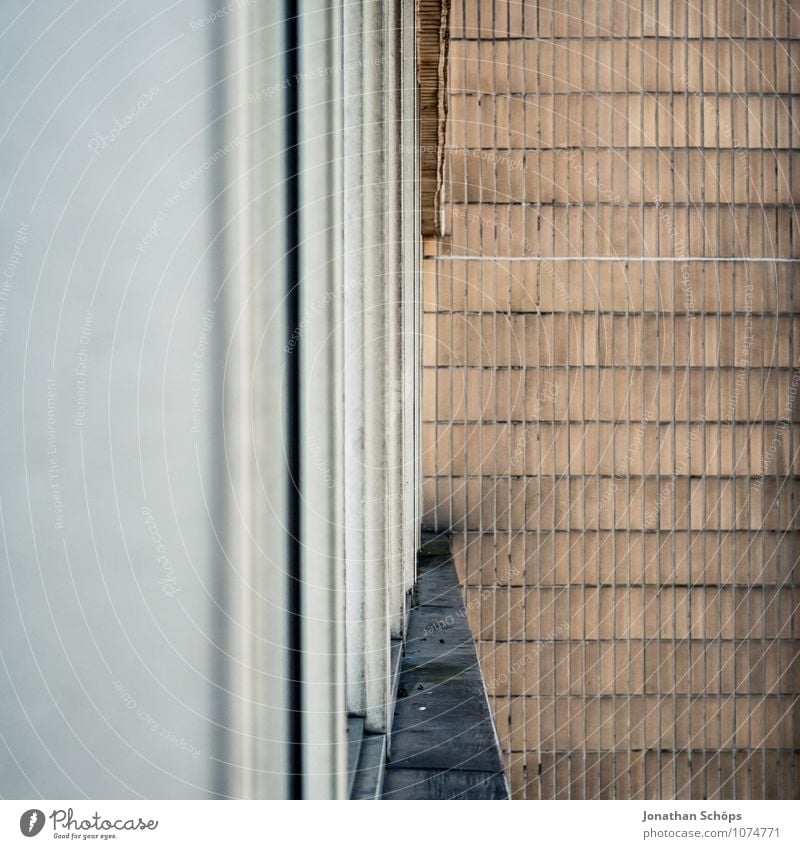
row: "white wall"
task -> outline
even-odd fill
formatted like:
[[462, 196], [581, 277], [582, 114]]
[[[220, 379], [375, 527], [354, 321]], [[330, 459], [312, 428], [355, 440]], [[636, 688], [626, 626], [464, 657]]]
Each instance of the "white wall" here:
[[0, 384], [2, 388], [0, 603], [0, 797], [204, 797], [229, 790], [220, 762], [230, 758], [220, 726], [227, 724], [225, 694], [232, 666], [226, 659], [232, 564], [226, 563], [226, 463], [221, 436], [223, 336], [226, 317], [224, 205], [219, 199], [241, 140], [224, 120], [223, 41], [238, 10], [218, 21], [200, 20], [220, 6], [213, 1], [54, 4], [44, 7], [6, 2], [0, 52], [2, 120], [0, 147], [0, 256], [4, 268]]

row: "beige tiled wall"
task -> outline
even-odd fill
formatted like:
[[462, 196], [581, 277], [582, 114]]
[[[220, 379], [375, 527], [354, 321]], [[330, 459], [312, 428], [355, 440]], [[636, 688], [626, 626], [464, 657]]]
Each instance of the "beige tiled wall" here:
[[524, 2], [452, 0], [445, 236], [424, 243], [424, 520], [427, 527], [453, 531], [453, 543], [515, 796], [534, 798], [796, 798], [800, 793], [800, 568], [797, 564], [800, 492], [800, 314], [796, 297], [800, 233], [793, 202], [800, 192], [800, 14], [785, 1]]

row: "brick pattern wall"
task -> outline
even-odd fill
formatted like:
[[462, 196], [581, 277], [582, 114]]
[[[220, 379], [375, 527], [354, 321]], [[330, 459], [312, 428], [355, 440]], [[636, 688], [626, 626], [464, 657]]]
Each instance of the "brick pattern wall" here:
[[787, 0], [495, 2], [453, 0], [451, 12], [446, 193], [447, 236], [426, 241], [424, 267], [424, 523], [429, 529], [450, 530], [515, 797], [537, 798], [797, 798], [800, 793], [800, 573], [798, 555], [800, 328], [797, 294], [800, 231], [792, 203], [800, 191], [800, 17]]

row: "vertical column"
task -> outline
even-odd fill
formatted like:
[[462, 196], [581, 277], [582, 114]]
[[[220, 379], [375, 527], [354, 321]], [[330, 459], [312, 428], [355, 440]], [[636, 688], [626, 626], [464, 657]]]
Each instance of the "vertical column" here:
[[403, 316], [402, 353], [403, 390], [402, 395], [403, 421], [403, 447], [402, 488], [404, 509], [402, 579], [404, 593], [410, 590], [414, 583], [416, 554], [419, 544], [419, 505], [417, 483], [421, 476], [418, 467], [418, 430], [421, 413], [419, 406], [420, 363], [418, 359], [419, 313], [420, 300], [417, 285], [419, 277], [419, 238], [418, 203], [419, 177], [417, 167], [416, 62], [415, 9], [413, 0], [402, 0], [400, 13], [401, 139], [401, 163], [400, 167], [402, 234], [402, 312]]
[[362, 0], [346, 0], [343, 7], [343, 71], [344, 105], [343, 113], [344, 229], [344, 332], [345, 500], [346, 610], [346, 643], [347, 707], [350, 712], [363, 716], [366, 706], [364, 655], [365, 647], [364, 620], [365, 543], [364, 524], [365, 514], [364, 417], [365, 413], [364, 374], [365, 364], [363, 294], [364, 281], [363, 252], [365, 226], [363, 212], [363, 187], [364, 175], [362, 141], [364, 116], [363, 105], [363, 25]]
[[298, 270], [299, 301], [300, 453], [301, 593], [303, 795], [307, 798], [342, 798], [346, 793], [344, 601], [342, 367], [341, 182], [341, 9], [319, 0], [308, 0], [300, 5], [298, 86], [299, 218]]
[[[287, 677], [289, 642], [287, 563], [288, 559], [287, 410], [283, 365], [289, 357], [294, 328], [288, 326], [286, 310], [287, 252], [286, 156], [287, 110], [286, 89], [278, 84], [286, 78], [285, 29], [272, 12], [259, 5], [242, 7], [231, 19], [231, 31], [226, 33], [225, 70], [230, 108], [226, 136], [238, 142], [226, 159], [224, 233], [225, 284], [220, 290], [219, 318], [227, 348], [224, 375], [224, 432], [227, 474], [222, 502], [224, 521], [221, 535], [225, 559], [217, 563], [224, 584], [219, 603], [229, 605], [228, 634], [230, 677], [227, 713], [231, 734], [223, 759], [231, 763], [227, 792], [235, 798], [284, 798], [292, 794], [289, 755], [292, 683]], [[270, 132], [254, 131], [269, 126]]]
[[364, 337], [365, 363], [364, 378], [365, 412], [364, 442], [366, 459], [364, 495], [365, 559], [365, 642], [366, 728], [376, 732], [386, 731], [388, 723], [389, 651], [387, 548], [386, 529], [389, 523], [387, 507], [387, 307], [388, 299], [385, 224], [387, 166], [386, 159], [385, 116], [382, 67], [385, 59], [384, 4], [381, 0], [370, 0], [364, 4], [363, 42], [364, 46], [364, 128], [363, 145], [364, 167]]
[[401, 36], [400, 0], [386, 0], [384, 20], [385, 44], [383, 69], [385, 82], [386, 174], [387, 207], [386, 230], [386, 243], [388, 270], [386, 284], [388, 299], [387, 323], [388, 369], [387, 421], [389, 438], [387, 448], [388, 476], [388, 529], [389, 611], [391, 636], [399, 637], [402, 631], [404, 596], [402, 573], [404, 537], [404, 503], [402, 498], [403, 436], [403, 379], [402, 368], [403, 346], [402, 237], [401, 136]]

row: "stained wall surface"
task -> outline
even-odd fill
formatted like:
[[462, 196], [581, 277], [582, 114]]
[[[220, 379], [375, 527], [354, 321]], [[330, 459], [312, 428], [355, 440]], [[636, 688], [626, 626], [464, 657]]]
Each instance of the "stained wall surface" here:
[[450, 531], [515, 797], [539, 798], [796, 798], [800, 792], [798, 516], [798, 333], [797, 282], [800, 235], [793, 203], [800, 190], [800, 16], [787, 0], [772, 2], [499, 2], [452, 0], [445, 205], [447, 236], [426, 241], [424, 267], [424, 524]]

